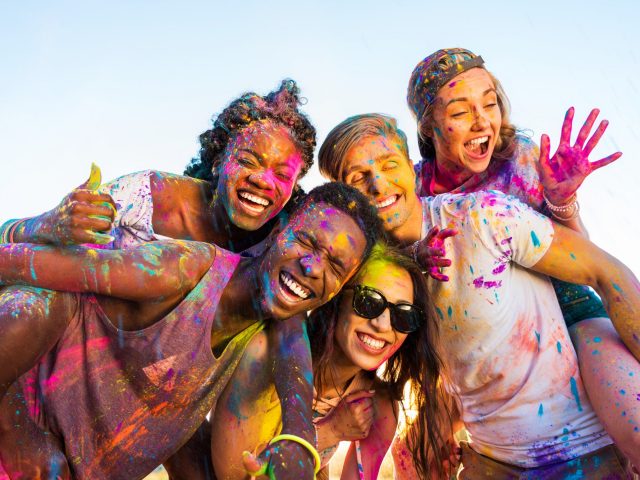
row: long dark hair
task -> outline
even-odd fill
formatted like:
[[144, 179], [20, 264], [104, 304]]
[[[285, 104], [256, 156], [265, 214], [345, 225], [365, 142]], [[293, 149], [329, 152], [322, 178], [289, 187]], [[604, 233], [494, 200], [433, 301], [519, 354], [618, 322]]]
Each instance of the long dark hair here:
[[[411, 395], [418, 409], [418, 417], [414, 420], [411, 438], [408, 439], [415, 466], [421, 478], [427, 478], [429, 465], [428, 457], [431, 451], [441, 476], [447, 475], [442, 466], [442, 454], [446, 440], [441, 432], [450, 430], [442, 427], [448, 422], [451, 426], [451, 415], [439, 384], [442, 367], [440, 358], [436, 350], [438, 334], [438, 327], [425, 276], [420, 269], [411, 259], [396, 248], [378, 242], [367, 260], [380, 260], [404, 269], [409, 273], [413, 283], [414, 303], [422, 309], [425, 314], [424, 321], [418, 330], [409, 334], [402, 345], [394, 355], [387, 360], [381, 375], [381, 379], [391, 398], [401, 403], [404, 409], [403, 397], [405, 384], [410, 381]], [[313, 363], [314, 384], [317, 392], [322, 391], [322, 385], [328, 385], [331, 381], [331, 368], [330, 361], [335, 345], [335, 334], [342, 294], [339, 294], [326, 304], [312, 312], [308, 320], [308, 327]], [[350, 283], [357, 283], [360, 273]], [[376, 372], [368, 372], [372, 379]], [[367, 268], [365, 263], [359, 272]]]

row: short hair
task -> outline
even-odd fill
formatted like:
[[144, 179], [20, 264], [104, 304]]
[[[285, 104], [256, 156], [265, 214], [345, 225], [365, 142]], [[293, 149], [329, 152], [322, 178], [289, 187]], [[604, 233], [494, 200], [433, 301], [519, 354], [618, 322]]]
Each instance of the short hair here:
[[325, 203], [345, 213], [353, 219], [362, 231], [366, 241], [365, 249], [362, 258], [367, 258], [376, 243], [381, 239], [386, 237], [381, 221], [378, 216], [377, 210], [365, 196], [353, 187], [340, 182], [328, 182], [313, 189], [305, 196], [298, 200], [292, 210], [291, 215], [293, 215], [311, 202], [320, 203]]
[[340, 123], [330, 131], [319, 150], [319, 170], [324, 177], [336, 181], [344, 181], [344, 158], [348, 151], [363, 138], [370, 136], [378, 136], [393, 137], [398, 138], [400, 149], [410, 163], [406, 134], [398, 128], [396, 119], [387, 115], [376, 113], [368, 113], [350, 117]]

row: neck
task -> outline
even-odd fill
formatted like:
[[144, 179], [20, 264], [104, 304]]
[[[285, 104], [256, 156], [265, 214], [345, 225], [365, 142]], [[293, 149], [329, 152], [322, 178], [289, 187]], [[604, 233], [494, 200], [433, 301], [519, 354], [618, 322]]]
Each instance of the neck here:
[[318, 393], [323, 396], [333, 396], [332, 393], [340, 394], [345, 391], [350, 380], [363, 369], [355, 365], [345, 357], [339, 346], [334, 344], [333, 352], [327, 368], [328, 370], [325, 380], [329, 382], [329, 385], [322, 385], [322, 391]]
[[445, 161], [440, 162], [436, 159], [434, 163], [433, 182], [433, 193], [436, 194], [449, 192], [459, 187], [473, 175], [473, 173], [466, 170], [458, 165]]
[[416, 196], [415, 200], [412, 204], [411, 212], [404, 223], [389, 232], [393, 239], [397, 242], [400, 247], [405, 247], [419, 240], [420, 240], [422, 231], [422, 207], [420, 198]]
[[223, 204], [214, 198], [211, 202], [207, 210], [208, 229], [206, 242], [213, 243], [227, 250], [234, 252], [240, 252], [254, 245], [264, 238], [268, 232], [268, 227], [264, 226], [256, 231], [250, 231], [239, 228], [231, 221]]
[[253, 324], [263, 319], [263, 314], [260, 304], [257, 300], [261, 293], [258, 287], [258, 268], [261, 262], [261, 257], [242, 258], [222, 294], [216, 312], [216, 317], [211, 334], [212, 349], [221, 342], [227, 340]]

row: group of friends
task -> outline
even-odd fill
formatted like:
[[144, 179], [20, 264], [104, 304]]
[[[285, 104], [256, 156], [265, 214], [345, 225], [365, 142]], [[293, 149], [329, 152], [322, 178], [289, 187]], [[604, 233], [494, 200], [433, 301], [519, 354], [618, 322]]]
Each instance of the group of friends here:
[[[343, 479], [376, 479], [385, 453], [391, 448], [397, 478], [524, 479], [633, 478], [640, 456], [640, 283], [625, 265], [590, 242], [581, 220], [576, 191], [591, 172], [618, 159], [620, 152], [592, 162], [589, 157], [608, 126], [605, 120], [592, 132], [599, 112], [593, 109], [572, 144], [573, 107], [566, 113], [555, 154], [544, 134], [539, 147], [510, 122], [508, 98], [479, 55], [459, 48], [438, 50], [418, 63], [411, 76], [406, 100], [416, 120], [421, 162], [412, 164], [405, 135], [390, 116], [374, 113], [351, 116], [332, 129], [318, 151], [319, 169], [328, 182], [305, 193], [297, 184], [313, 163], [316, 131], [300, 107], [300, 91], [292, 79], [264, 97], [250, 92], [232, 101], [200, 137], [201, 151], [181, 176], [154, 171], [129, 174], [103, 185], [97, 168], [54, 209], [32, 218], [6, 221], [0, 235], [0, 479], [141, 479], [163, 463], [171, 479], [238, 479], [264, 475], [274, 478], [328, 478], [328, 464], [340, 441], [351, 441], [342, 469]], [[403, 411], [410, 411], [401, 427], [398, 421]]]

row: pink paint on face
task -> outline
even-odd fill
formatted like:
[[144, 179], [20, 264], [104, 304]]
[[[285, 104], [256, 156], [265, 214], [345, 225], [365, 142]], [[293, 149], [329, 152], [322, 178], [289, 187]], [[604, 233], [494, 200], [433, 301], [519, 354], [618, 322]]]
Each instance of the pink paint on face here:
[[432, 137], [436, 153], [436, 160], [439, 175], [446, 175], [451, 178], [440, 179], [445, 183], [454, 181], [461, 184], [473, 174], [483, 172], [488, 166], [498, 140], [502, 119], [494, 83], [486, 70], [479, 68], [473, 68], [455, 77], [456, 81], [452, 82], [446, 87], [440, 89], [435, 100], [433, 114], [433, 130]]
[[[263, 311], [270, 317], [280, 319], [310, 310], [324, 304], [337, 294], [347, 280], [354, 274], [362, 259], [366, 244], [364, 233], [351, 216], [324, 203], [315, 203], [311, 202], [294, 214], [286, 228], [280, 232], [264, 259], [260, 268], [260, 278], [262, 283], [261, 302]], [[342, 239], [346, 234], [346, 241]]]
[[[349, 290], [344, 292], [341, 303], [335, 337], [335, 341], [347, 361], [364, 370], [374, 370], [396, 353], [406, 339], [408, 334], [398, 332], [392, 328], [389, 308], [385, 309], [381, 315], [374, 319], [367, 319], [356, 314], [352, 307], [353, 292]], [[406, 270], [382, 260], [377, 259], [368, 261], [363, 267], [358, 279], [355, 283], [372, 287], [380, 291], [388, 301], [393, 303], [404, 302], [413, 303], [413, 285], [410, 275]]]
[[218, 199], [224, 206], [231, 222], [239, 228], [251, 231], [256, 230], [280, 212], [290, 198], [304, 164], [301, 153], [286, 128], [269, 121], [257, 121], [240, 132], [227, 146], [222, 163], [216, 193]]

